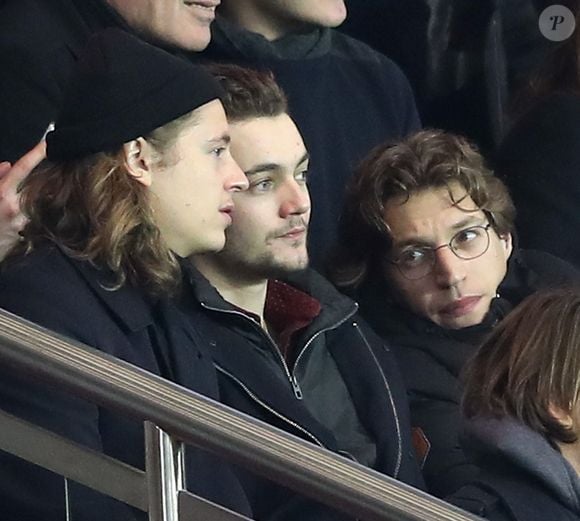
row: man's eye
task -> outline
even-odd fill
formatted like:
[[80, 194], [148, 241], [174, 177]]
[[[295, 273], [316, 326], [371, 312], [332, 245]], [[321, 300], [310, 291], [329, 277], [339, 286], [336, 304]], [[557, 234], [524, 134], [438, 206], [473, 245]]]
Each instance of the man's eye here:
[[398, 258], [399, 262], [408, 266], [412, 266], [420, 264], [426, 260], [427, 256], [426, 252], [421, 249], [410, 249], [402, 251]]
[[453, 241], [455, 244], [459, 245], [471, 242], [482, 236], [483, 232], [481, 228], [472, 228], [463, 230], [456, 234]]
[[222, 146], [221, 146], [213, 149], [212, 149], [211, 153], [219, 157], [226, 151], [226, 147]]
[[262, 180], [251, 184], [250, 188], [257, 191], [267, 191], [273, 186], [273, 182], [272, 180], [266, 179], [267, 180]]
[[308, 180], [308, 174], [309, 174], [308, 170], [305, 170], [298, 172], [295, 176], [296, 181], [300, 183], [306, 183]]

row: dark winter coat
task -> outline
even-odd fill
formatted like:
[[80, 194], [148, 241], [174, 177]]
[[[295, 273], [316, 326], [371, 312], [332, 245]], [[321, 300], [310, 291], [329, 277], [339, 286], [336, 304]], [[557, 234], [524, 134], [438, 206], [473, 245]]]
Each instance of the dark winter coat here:
[[[150, 299], [137, 289], [127, 286], [115, 291], [104, 289], [102, 284], [111, 285], [106, 272], [99, 271], [87, 263], [71, 259], [55, 246], [48, 245], [39, 248], [25, 258], [6, 262], [0, 275], [0, 307], [74, 340], [79, 341], [214, 399], [219, 396], [215, 370], [198, 333], [177, 307], [168, 301]], [[144, 468], [144, 435], [142, 423], [109, 411], [73, 396], [16, 376], [9, 368], [0, 366], [0, 408], [57, 433], [85, 446], [104, 453], [138, 468]], [[64, 479], [5, 453], [0, 453], [0, 491], [1, 517], [3, 521], [60, 521], [65, 519]], [[231, 469], [214, 457], [193, 449], [187, 454], [188, 484], [192, 491], [243, 512], [250, 512], [244, 494]], [[145, 514], [69, 481], [70, 504], [73, 519], [77, 521], [127, 521], [145, 519]]]
[[102, 0], [10, 0], [0, 7], [0, 98], [0, 160], [14, 161], [19, 158], [39, 141], [50, 123], [55, 121], [68, 81], [76, 60], [91, 34], [106, 27], [114, 26], [128, 30], [127, 24]]
[[[373, 460], [372, 468], [415, 486], [423, 486], [411, 445], [407, 400], [397, 365], [391, 352], [359, 317], [356, 304], [336, 291], [333, 286], [312, 270], [302, 273], [285, 282], [318, 299], [323, 310], [306, 329], [298, 333], [295, 365], [291, 366], [285, 362], [276, 344], [255, 320], [223, 299], [215, 289], [197, 271], [191, 270], [195, 294], [190, 313], [199, 331], [210, 344], [218, 373], [221, 399], [225, 404], [330, 450], [338, 451], [363, 463]], [[247, 475], [243, 481], [258, 518], [267, 519], [282, 509], [293, 514], [274, 519], [327, 519], [321, 514], [292, 504], [294, 500], [288, 492], [277, 489], [269, 493], [262, 482], [253, 483]]]
[[466, 422], [466, 431], [462, 441], [466, 450], [481, 469], [480, 475], [471, 483], [463, 487], [447, 499], [458, 506], [493, 521], [576, 521], [580, 519], [580, 479], [576, 471], [555, 446], [542, 436], [517, 421], [510, 419], [477, 418]]
[[233, 62], [272, 70], [277, 80], [288, 96], [291, 115], [298, 125], [311, 156], [309, 169], [316, 174], [309, 179], [309, 189], [315, 208], [309, 230], [309, 250], [314, 266], [318, 267], [334, 242], [346, 184], [360, 160], [376, 145], [387, 140], [397, 140], [419, 128], [419, 121], [412, 91], [405, 76], [394, 62], [366, 45], [335, 30], [316, 29], [304, 34], [291, 34], [271, 43], [260, 35], [238, 29], [218, 18], [212, 26], [212, 41], [202, 56], [210, 60]]
[[412, 425], [421, 429], [425, 437], [421, 441], [423, 472], [429, 491], [442, 498], [452, 493], [477, 474], [477, 468], [464, 453], [459, 442], [461, 384], [459, 378], [465, 364], [475, 352], [484, 336], [524, 298], [540, 288], [580, 282], [580, 276], [572, 266], [546, 253], [520, 250], [515, 252], [509, 262], [507, 275], [498, 290], [500, 297], [493, 300], [490, 311], [481, 324], [459, 330], [444, 329], [429, 321], [395, 304], [388, 299], [389, 290], [376, 281], [363, 287], [359, 297], [362, 314], [379, 334], [390, 342], [400, 365], [409, 393]]
[[492, 151], [507, 129], [507, 113], [513, 96], [541, 62], [552, 43], [541, 35], [538, 29], [538, 14], [531, 0], [409, 0], [403, 2], [399, 0], [347, 0], [349, 16], [339, 30], [364, 41], [394, 60], [405, 72], [414, 90], [424, 125], [456, 132], [476, 141], [484, 149]]
[[497, 153], [495, 167], [497, 174], [506, 182], [518, 210], [516, 225], [522, 247], [547, 251], [580, 267], [580, 241], [572, 240], [580, 226], [580, 213], [577, 208], [580, 197], [580, 150], [578, 146], [580, 138], [580, 94], [562, 93], [549, 96], [538, 103], [518, 121], [503, 141]]

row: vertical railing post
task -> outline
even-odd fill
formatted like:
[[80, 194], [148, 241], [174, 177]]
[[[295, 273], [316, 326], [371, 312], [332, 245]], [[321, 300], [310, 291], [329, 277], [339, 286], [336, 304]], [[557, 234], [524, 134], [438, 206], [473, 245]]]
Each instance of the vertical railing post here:
[[149, 514], [149, 521], [179, 521], [178, 504], [179, 491], [185, 489], [184, 457], [184, 448], [183, 443], [175, 441], [165, 432], [157, 426], [150, 422], [145, 422], [145, 443]]

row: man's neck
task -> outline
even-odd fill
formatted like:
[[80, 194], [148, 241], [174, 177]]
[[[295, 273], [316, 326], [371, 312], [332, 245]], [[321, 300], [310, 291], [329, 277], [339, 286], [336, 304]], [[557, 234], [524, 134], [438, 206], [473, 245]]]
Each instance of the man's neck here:
[[209, 257], [201, 255], [192, 258], [193, 264], [199, 271], [217, 290], [226, 301], [237, 307], [260, 317], [261, 324], [265, 328], [264, 313], [268, 283], [267, 279], [260, 279], [248, 280], [239, 274], [229, 273], [214, 264]]
[[262, 35], [267, 40], [271, 42], [275, 41], [291, 33], [304, 31], [304, 27], [300, 25], [295, 26], [287, 21], [278, 19], [274, 17], [269, 13], [263, 12], [262, 8], [253, 4], [252, 2], [246, 3], [235, 0], [222, 5], [219, 12], [221, 16], [231, 23], [245, 30]]

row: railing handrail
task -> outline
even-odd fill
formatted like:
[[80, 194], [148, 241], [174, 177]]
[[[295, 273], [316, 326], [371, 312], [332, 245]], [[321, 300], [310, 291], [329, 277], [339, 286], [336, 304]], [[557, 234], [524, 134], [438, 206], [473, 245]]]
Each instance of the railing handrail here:
[[140, 420], [152, 422], [184, 442], [213, 452], [267, 478], [368, 521], [428, 521], [432, 520], [467, 521], [475, 517], [415, 489], [300, 439], [137, 367], [75, 341], [66, 340], [39, 326], [0, 309], [0, 363], [10, 365], [16, 371], [34, 376], [60, 388], [65, 389], [106, 408], [128, 414]]

